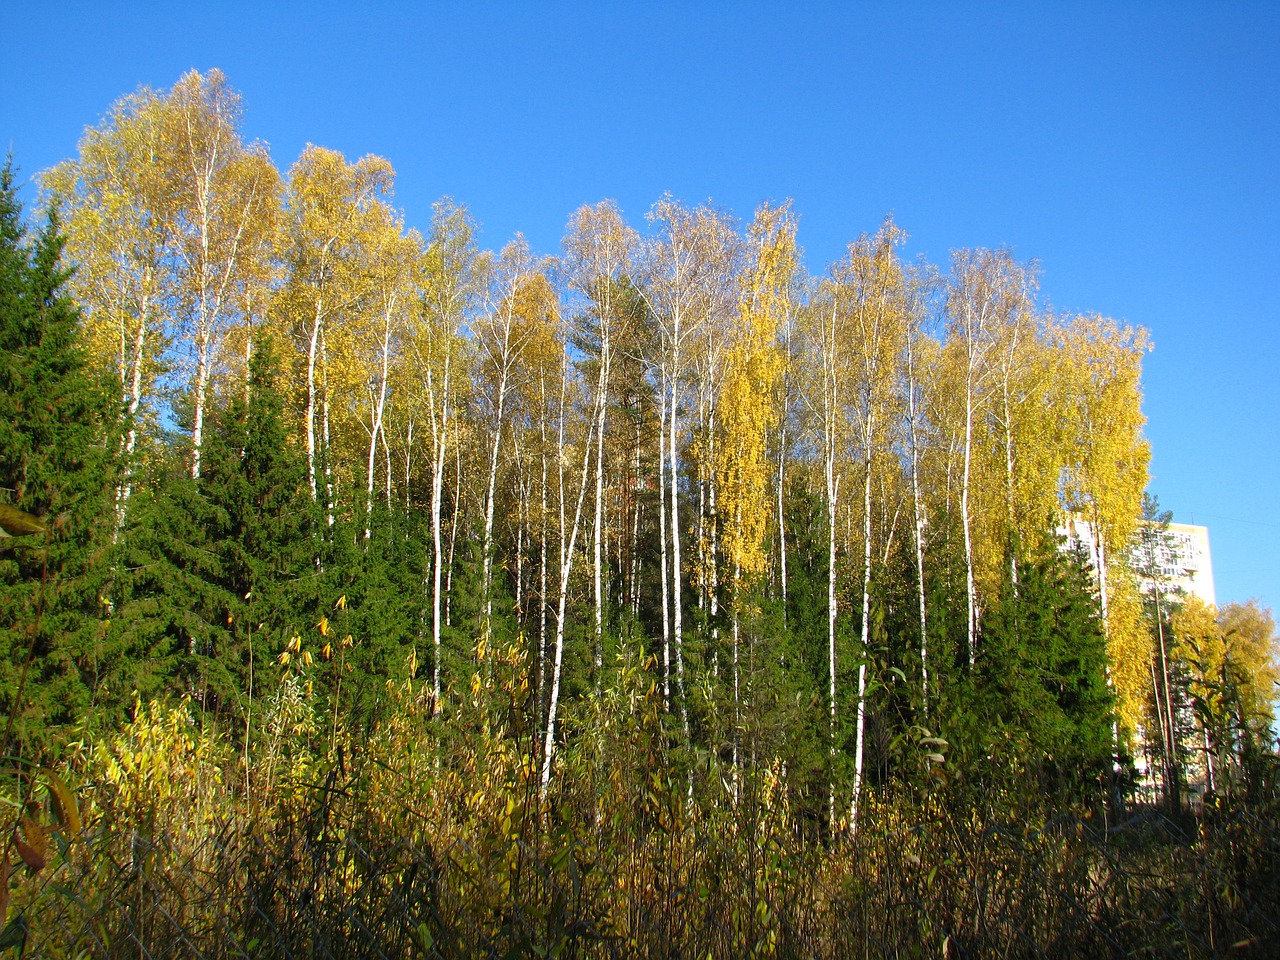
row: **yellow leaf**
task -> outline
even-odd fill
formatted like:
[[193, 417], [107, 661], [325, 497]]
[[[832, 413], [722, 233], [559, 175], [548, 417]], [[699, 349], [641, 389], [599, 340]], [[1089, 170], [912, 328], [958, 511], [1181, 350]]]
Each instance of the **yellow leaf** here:
[[44, 861], [48, 843], [48, 836], [43, 826], [37, 821], [30, 817], [22, 817], [22, 829], [26, 836], [29, 843], [40, 858]]
[[77, 805], [74, 796], [65, 783], [54, 772], [44, 769], [49, 782], [49, 789], [54, 801], [56, 812], [59, 818], [66, 826], [72, 835], [79, 835], [82, 829], [82, 825]]
[[39, 518], [11, 506], [0, 504], [0, 530], [11, 536], [21, 536], [45, 532], [45, 526]]

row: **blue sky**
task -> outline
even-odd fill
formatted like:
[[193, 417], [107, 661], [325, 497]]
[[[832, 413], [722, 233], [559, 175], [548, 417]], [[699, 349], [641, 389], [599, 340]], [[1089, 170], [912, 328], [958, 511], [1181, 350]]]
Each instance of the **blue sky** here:
[[494, 249], [521, 230], [538, 250], [556, 252], [567, 216], [583, 203], [614, 197], [634, 224], [665, 190], [691, 203], [710, 198], [746, 219], [760, 200], [795, 198], [808, 268], [819, 273], [860, 233], [874, 230], [888, 212], [912, 235], [907, 251], [943, 264], [954, 247], [1006, 245], [1042, 266], [1042, 298], [1058, 309], [1102, 313], [1150, 330], [1155, 346], [1144, 372], [1154, 491], [1179, 520], [1209, 525], [1219, 602], [1257, 598], [1280, 606], [1280, 403], [1274, 378], [1280, 362], [1280, 4], [1268, 3], [660, 3], [59, 3], [0, 0], [8, 40], [0, 64], [0, 139], [28, 176], [72, 154], [82, 130], [138, 85], [167, 88], [187, 69], [221, 68], [245, 99], [244, 134], [269, 142], [275, 162], [286, 171], [307, 142], [390, 158], [398, 173], [396, 198], [411, 225], [426, 226], [432, 201], [447, 194], [470, 206]]

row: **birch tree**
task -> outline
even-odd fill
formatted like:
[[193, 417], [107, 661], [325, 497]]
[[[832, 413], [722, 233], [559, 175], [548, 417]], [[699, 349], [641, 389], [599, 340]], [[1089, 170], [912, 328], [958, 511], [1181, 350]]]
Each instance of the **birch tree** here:
[[484, 386], [481, 402], [487, 411], [489, 445], [484, 507], [481, 562], [482, 570], [481, 593], [484, 605], [482, 625], [486, 640], [490, 627], [492, 599], [493, 533], [499, 463], [509, 393], [520, 375], [524, 349], [533, 330], [521, 311], [522, 303], [536, 278], [541, 275], [527, 244], [522, 237], [518, 237], [504, 248], [495, 265], [486, 313], [475, 325], [474, 334], [480, 365], [478, 379]]
[[[1034, 438], [1025, 436], [1020, 429], [1036, 406], [1042, 407], [1035, 390], [1033, 363], [1037, 344], [1035, 323], [1032, 311], [1032, 292], [1036, 282], [1034, 267], [1014, 264], [1009, 280], [1010, 288], [998, 319], [1000, 323], [996, 333], [994, 378], [997, 382], [998, 397], [995, 406], [995, 419], [1000, 431], [999, 446], [1003, 455], [1004, 499], [1003, 536], [995, 539], [1004, 542], [1011, 582], [1016, 592], [1018, 571], [1020, 523], [1023, 518], [1018, 488], [1016, 464], [1020, 462], [1025, 447], [1034, 442]], [[1052, 483], [1052, 471], [1046, 471]], [[1035, 518], [1043, 523], [1044, 516]]]
[[[125, 441], [126, 461], [136, 447], [138, 411], [162, 367], [161, 354], [177, 369], [179, 387], [189, 389], [193, 412], [190, 474], [199, 477], [208, 389], [219, 347], [230, 324], [246, 313], [249, 299], [261, 298], [269, 276], [279, 205], [279, 176], [262, 143], [245, 144], [240, 137], [241, 100], [216, 69], [205, 75], [190, 71], [166, 94], [145, 89], [118, 102], [102, 125], [85, 134], [78, 159], [58, 166], [45, 179], [45, 187], [67, 206], [68, 256], [79, 265], [81, 277], [74, 281], [88, 308], [91, 348], [102, 362], [109, 357], [121, 384], [123, 405], [130, 422]], [[128, 472], [116, 497], [121, 516], [131, 488]]]
[[[556, 429], [556, 445], [558, 469], [557, 484], [557, 501], [559, 520], [559, 571], [555, 625], [554, 657], [550, 682], [549, 702], [543, 747], [543, 763], [541, 777], [541, 791], [544, 801], [550, 784], [555, 750], [555, 739], [564, 657], [565, 634], [568, 612], [568, 596], [586, 494], [594, 435], [595, 417], [589, 418], [584, 435], [579, 436], [576, 443], [571, 435], [573, 399], [570, 392], [579, 386], [570, 374], [570, 358], [566, 349], [562, 367]], [[574, 469], [573, 449], [576, 445], [581, 466]], [[577, 484], [572, 486], [576, 474]]]
[[781, 412], [775, 402], [786, 359], [779, 348], [779, 332], [789, 316], [793, 279], [797, 269], [796, 222], [789, 203], [778, 207], [761, 205], [748, 231], [747, 258], [733, 339], [726, 359], [724, 379], [718, 404], [720, 440], [715, 466], [718, 475], [719, 509], [724, 519], [723, 552], [729, 574], [734, 725], [733, 738], [733, 778], [737, 797], [742, 702], [740, 641], [741, 621], [746, 611], [748, 588], [763, 576], [766, 563], [763, 541], [771, 509], [769, 439]]
[[241, 97], [230, 88], [220, 70], [203, 76], [193, 71], [183, 76], [167, 96], [158, 101], [162, 149], [159, 156], [166, 188], [160, 195], [147, 198], [165, 219], [170, 245], [177, 326], [193, 353], [194, 373], [191, 387], [193, 410], [191, 474], [199, 478], [207, 395], [212, 362], [231, 319], [243, 310], [247, 293], [264, 283], [273, 246], [280, 187], [278, 174], [263, 144], [244, 144], [240, 139]]
[[454, 373], [465, 358], [464, 334], [483, 293], [489, 262], [474, 243], [475, 226], [466, 210], [447, 199], [436, 203], [422, 267], [420, 312], [406, 342], [416, 380], [423, 386], [430, 445], [430, 512], [432, 547], [431, 580], [432, 638], [434, 650], [433, 697], [438, 711], [442, 688], [441, 663], [447, 556], [444, 541], [443, 493], [450, 452], [455, 448], [455, 415], [458, 387]]
[[953, 253], [946, 305], [949, 344], [958, 365], [963, 415], [961, 438], [960, 518], [963, 536], [966, 584], [966, 622], [967, 656], [971, 667], [975, 659], [980, 608], [975, 570], [977, 562], [974, 538], [974, 507], [972, 503], [976, 432], [991, 400], [996, 337], [1003, 320], [1010, 312], [1019, 289], [1016, 265], [1008, 251], [969, 250]]
[[930, 293], [937, 285], [930, 267], [918, 264], [906, 278], [906, 311], [903, 341], [902, 391], [905, 396], [907, 454], [911, 487], [914, 536], [913, 541], [915, 563], [919, 625], [919, 653], [921, 676], [921, 702], [923, 715], [928, 720], [930, 697], [929, 644], [924, 540], [928, 521], [927, 509], [922, 493], [920, 458], [923, 434], [924, 401], [920, 374], [922, 346], [927, 352], [936, 348], [936, 343], [929, 339], [924, 330]]
[[604, 201], [593, 206], [584, 206], [572, 215], [563, 244], [565, 269], [570, 287], [584, 303], [584, 346], [595, 355], [596, 372], [595, 433], [594, 507], [592, 552], [594, 607], [594, 667], [598, 678], [602, 667], [605, 595], [607, 587], [604, 582], [605, 476], [606, 415], [610, 405], [616, 343], [628, 337], [628, 322], [631, 316], [621, 295], [624, 279], [631, 275], [639, 235], [624, 222], [615, 202]]
[[1123, 547], [1129, 543], [1142, 511], [1142, 495], [1148, 482], [1149, 445], [1142, 435], [1140, 371], [1142, 357], [1151, 347], [1145, 330], [1119, 326], [1115, 321], [1097, 316], [1079, 316], [1055, 326], [1051, 333], [1056, 348], [1061, 390], [1056, 405], [1061, 414], [1070, 457], [1063, 469], [1063, 494], [1066, 508], [1087, 518], [1093, 531], [1094, 566], [1098, 576], [1101, 611], [1121, 720], [1131, 730], [1140, 716], [1147, 680], [1146, 644], [1138, 616], [1117, 617], [1117, 599], [1132, 611], [1135, 599], [1130, 573], [1115, 576], [1114, 565], [1126, 566]]
[[157, 159], [161, 150], [161, 126], [156, 115], [157, 95], [146, 88], [117, 102], [100, 125], [88, 129], [79, 142], [78, 155], [46, 172], [41, 183], [50, 201], [59, 204], [66, 241], [63, 257], [76, 266], [67, 283], [84, 311], [84, 334], [90, 363], [114, 375], [126, 426], [122, 442], [122, 477], [115, 493], [117, 531], [122, 527], [133, 484], [133, 464], [141, 422], [156, 416], [154, 386], [174, 327], [165, 307], [171, 298], [171, 279], [165, 269], [166, 232], [159, 214], [146, 199], [163, 189], [164, 179]]
[[[418, 291], [416, 265], [422, 249], [422, 238], [414, 231], [404, 233], [402, 221], [384, 206], [376, 212], [368, 250], [369, 287], [368, 320], [349, 347], [360, 357], [355, 399], [367, 419], [362, 425], [368, 436], [367, 454], [365, 458], [365, 541], [370, 540], [379, 444], [387, 450], [387, 406], [392, 383], [392, 371], [402, 348]], [[392, 486], [391, 467], [388, 456], [384, 476], [388, 500]]]
[[[304, 428], [309, 484], [313, 500], [319, 500], [320, 453], [328, 428], [328, 394], [325, 388], [326, 333], [334, 319], [356, 309], [364, 293], [361, 267], [355, 249], [366, 226], [366, 210], [390, 190], [394, 174], [388, 161], [370, 155], [352, 165], [338, 152], [309, 145], [289, 173], [285, 235], [286, 282], [277, 307], [291, 330], [304, 360]], [[326, 491], [326, 510], [332, 518], [332, 489]]]
[[[899, 355], [906, 327], [906, 308], [902, 270], [895, 251], [906, 235], [889, 220], [874, 237], [865, 236], [849, 246], [848, 257], [833, 270], [837, 303], [833, 309], [848, 316], [842, 325], [850, 336], [849, 358], [856, 381], [850, 406], [855, 418], [853, 429], [860, 452], [862, 479], [862, 523], [861, 632], [856, 701], [854, 777], [849, 823], [851, 830], [856, 830], [865, 754], [867, 666], [870, 653], [872, 553], [872, 482], [874, 465], [888, 453], [888, 435]], [[840, 416], [834, 408], [831, 416]]]
[[[510, 427], [516, 454], [520, 503], [517, 509], [530, 547], [536, 582], [531, 581], [527, 594], [529, 598], [522, 605], [521, 582], [517, 579], [517, 612], [532, 606], [532, 596], [537, 598], [532, 634], [536, 642], [534, 665], [540, 715], [547, 705], [544, 701], [548, 690], [548, 617], [552, 610], [549, 577], [551, 573], [551, 538], [557, 527], [553, 521], [555, 484], [551, 479], [558, 452], [554, 437], [562, 390], [560, 381], [565, 372], [560, 301], [545, 273], [533, 273], [516, 293], [515, 313], [520, 324], [521, 360], [519, 374], [512, 384]], [[522, 546], [517, 542], [516, 566], [522, 570]]]
[[[689, 347], [713, 314], [732, 308], [731, 272], [734, 253], [734, 234], [728, 217], [706, 205], [690, 210], [668, 196], [656, 203], [649, 217], [657, 228], [657, 236], [646, 248], [645, 283], [641, 285], [661, 335], [656, 373], [661, 392], [660, 419], [666, 434], [660, 441], [660, 461], [665, 457], [665, 487], [662, 502], [671, 563], [663, 562], [663, 582], [670, 585], [669, 597], [663, 597], [663, 607], [670, 615], [669, 637], [675, 658], [676, 693], [687, 737], [688, 713], [685, 692], [682, 533], [680, 515], [680, 442], [683, 431], [682, 403], [685, 396]], [[666, 654], [668, 633], [664, 618], [664, 658]]]
[[850, 342], [834, 284], [828, 281], [822, 285], [808, 313], [809, 322], [816, 328], [808, 331], [809, 349], [818, 351], [811, 363], [818, 369], [810, 370], [811, 388], [817, 390], [817, 397], [809, 401], [821, 425], [820, 452], [826, 522], [827, 552], [827, 710], [829, 753], [828, 788], [828, 828], [834, 830], [836, 817], [835, 794], [835, 772], [837, 717], [837, 625], [839, 620], [837, 549], [839, 536], [838, 515], [845, 462], [844, 457], [847, 430], [843, 415], [847, 394], [846, 373], [851, 363], [846, 354]]

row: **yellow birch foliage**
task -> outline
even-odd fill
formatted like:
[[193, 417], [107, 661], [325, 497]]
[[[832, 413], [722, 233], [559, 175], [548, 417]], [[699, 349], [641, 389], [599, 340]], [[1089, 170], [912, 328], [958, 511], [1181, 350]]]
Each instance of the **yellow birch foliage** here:
[[726, 562], [745, 577], [759, 576], [764, 570], [764, 530], [770, 513], [768, 439], [777, 422], [776, 387], [783, 373], [784, 357], [778, 345], [778, 333], [790, 309], [792, 282], [797, 264], [795, 240], [796, 221], [789, 202], [777, 207], [761, 205], [749, 230], [751, 262], [747, 270], [739, 303], [737, 328], [727, 356], [718, 410], [722, 436], [718, 448], [720, 512], [726, 519], [722, 541]]
[[85, 345], [92, 365], [115, 373], [126, 406], [135, 411], [140, 400], [151, 394], [170, 326], [162, 310], [169, 292], [163, 267], [166, 237], [159, 218], [148, 199], [164, 189], [162, 170], [155, 160], [161, 151], [161, 126], [156, 119], [158, 95], [145, 88], [116, 102], [100, 125], [87, 129], [80, 141], [77, 157], [60, 164], [43, 174], [42, 187], [51, 202], [58, 203], [66, 245], [63, 255], [76, 267], [68, 283], [84, 312]]
[[1150, 637], [1140, 615], [1141, 602], [1127, 567], [1126, 551], [1141, 515], [1142, 496], [1148, 482], [1149, 444], [1141, 434], [1145, 419], [1141, 410], [1141, 361], [1151, 345], [1145, 330], [1126, 327], [1101, 316], [1079, 316], [1051, 328], [1050, 337], [1058, 355], [1059, 387], [1055, 405], [1061, 417], [1063, 448], [1067, 455], [1061, 475], [1064, 508], [1087, 518], [1100, 545], [1099, 563], [1104, 621], [1120, 718], [1129, 731], [1140, 719], [1149, 684]]
[[1019, 536], [1025, 548], [1051, 533], [1059, 512], [1058, 483], [1061, 466], [1066, 460], [1054, 408], [1053, 385], [1058, 353], [1040, 334], [1028, 340], [1026, 357], [1017, 380], [1018, 403], [1013, 421], [1014, 442], [1017, 453], [1014, 463], [1015, 516]]
[[1219, 613], [1219, 624], [1224, 646], [1224, 654], [1232, 662], [1236, 679], [1240, 686], [1241, 707], [1249, 723], [1266, 729], [1274, 721], [1276, 698], [1280, 688], [1280, 640], [1272, 611], [1260, 605], [1256, 598], [1243, 603], [1226, 604]]
[[[194, 409], [193, 436], [196, 474], [209, 388], [217, 374], [225, 336], [233, 326], [251, 321], [251, 304], [262, 304], [269, 284], [279, 205], [279, 176], [263, 144], [244, 144], [239, 133], [241, 101], [219, 70], [204, 75], [191, 70], [164, 94], [144, 89], [118, 102], [103, 123], [83, 136], [78, 158], [63, 163], [45, 176], [44, 186], [66, 210], [67, 257], [76, 267], [72, 288], [86, 309], [86, 340], [91, 360], [100, 368], [115, 371], [125, 411], [137, 414], [154, 393], [154, 381], [165, 367], [176, 386], [189, 387]], [[134, 449], [132, 431], [125, 450]]]
[[417, 309], [414, 270], [423, 243], [416, 231], [405, 231], [403, 222], [384, 200], [376, 199], [364, 210], [348, 249], [350, 308], [331, 318], [326, 335], [325, 373], [332, 400], [334, 463], [346, 482], [352, 482], [366, 469], [363, 460], [378, 418], [378, 407], [390, 392], [390, 370], [403, 342], [411, 313]]
[[529, 384], [538, 368], [558, 364], [560, 348], [558, 337], [560, 318], [560, 306], [559, 299], [545, 272], [540, 269], [522, 280], [513, 293], [513, 311], [518, 329], [517, 337], [522, 346], [521, 359], [524, 370], [516, 385]]
[[1171, 637], [1170, 654], [1187, 668], [1190, 677], [1189, 690], [1193, 697], [1206, 702], [1214, 698], [1211, 685], [1222, 676], [1222, 668], [1227, 658], [1227, 650], [1223, 632], [1219, 626], [1216, 610], [1198, 597], [1189, 595], [1170, 617]]
[[[1196, 596], [1187, 596], [1171, 617], [1172, 642], [1171, 653], [1188, 671], [1190, 694], [1216, 712], [1239, 709], [1243, 720], [1256, 729], [1267, 729], [1274, 720], [1276, 685], [1280, 678], [1280, 642], [1272, 612], [1254, 600], [1228, 604], [1219, 611]], [[1234, 703], [1227, 699], [1229, 694], [1238, 699]]]
[[1151, 687], [1150, 665], [1154, 654], [1150, 627], [1143, 614], [1143, 602], [1135, 577], [1125, 566], [1117, 565], [1112, 569], [1109, 579], [1109, 632], [1107, 645], [1110, 662], [1110, 678], [1115, 696], [1117, 721], [1124, 736], [1132, 737], [1139, 725], [1145, 723], [1145, 710]]
[[1150, 448], [1141, 431], [1146, 420], [1141, 410], [1141, 357], [1152, 348], [1146, 330], [1119, 326], [1115, 321], [1097, 316], [1081, 316], [1055, 329], [1059, 369], [1064, 373], [1065, 394], [1058, 397], [1058, 410], [1068, 419], [1068, 448], [1075, 453], [1065, 466], [1067, 506], [1084, 510], [1102, 533], [1112, 560], [1119, 560], [1124, 546], [1131, 540], [1142, 511], [1142, 495], [1147, 485]]
[[203, 75], [193, 70], [183, 76], [168, 93], [155, 102], [155, 122], [160, 126], [159, 151], [153, 162], [159, 162], [163, 188], [140, 199], [151, 206], [153, 216], [160, 216], [174, 257], [174, 310], [181, 334], [195, 353], [203, 350], [210, 361], [228, 324], [245, 317], [250, 301], [261, 301], [272, 276], [271, 258], [276, 246], [281, 185], [279, 174], [263, 143], [244, 143], [240, 137], [241, 98], [218, 69]]
[[362, 245], [374, 244], [372, 226], [387, 219], [384, 197], [390, 192], [395, 174], [387, 160], [368, 155], [352, 165], [338, 152], [309, 145], [290, 171], [281, 251], [286, 273], [285, 283], [273, 305], [274, 320], [290, 333], [297, 349], [297, 369], [283, 383], [292, 393], [296, 408], [305, 410], [303, 422], [314, 484], [314, 457], [322, 430], [320, 403], [361, 379], [357, 372], [343, 366], [343, 337], [352, 334], [342, 326], [358, 315], [369, 299], [370, 271], [367, 257], [360, 254]]

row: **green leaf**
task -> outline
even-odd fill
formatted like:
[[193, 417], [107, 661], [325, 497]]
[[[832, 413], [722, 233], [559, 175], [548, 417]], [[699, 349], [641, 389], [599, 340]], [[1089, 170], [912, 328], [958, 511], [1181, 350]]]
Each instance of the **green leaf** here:
[[27, 923], [24, 916], [18, 916], [8, 923], [0, 933], [0, 950], [14, 948], [18, 950], [20, 956], [24, 950], [28, 931]]

